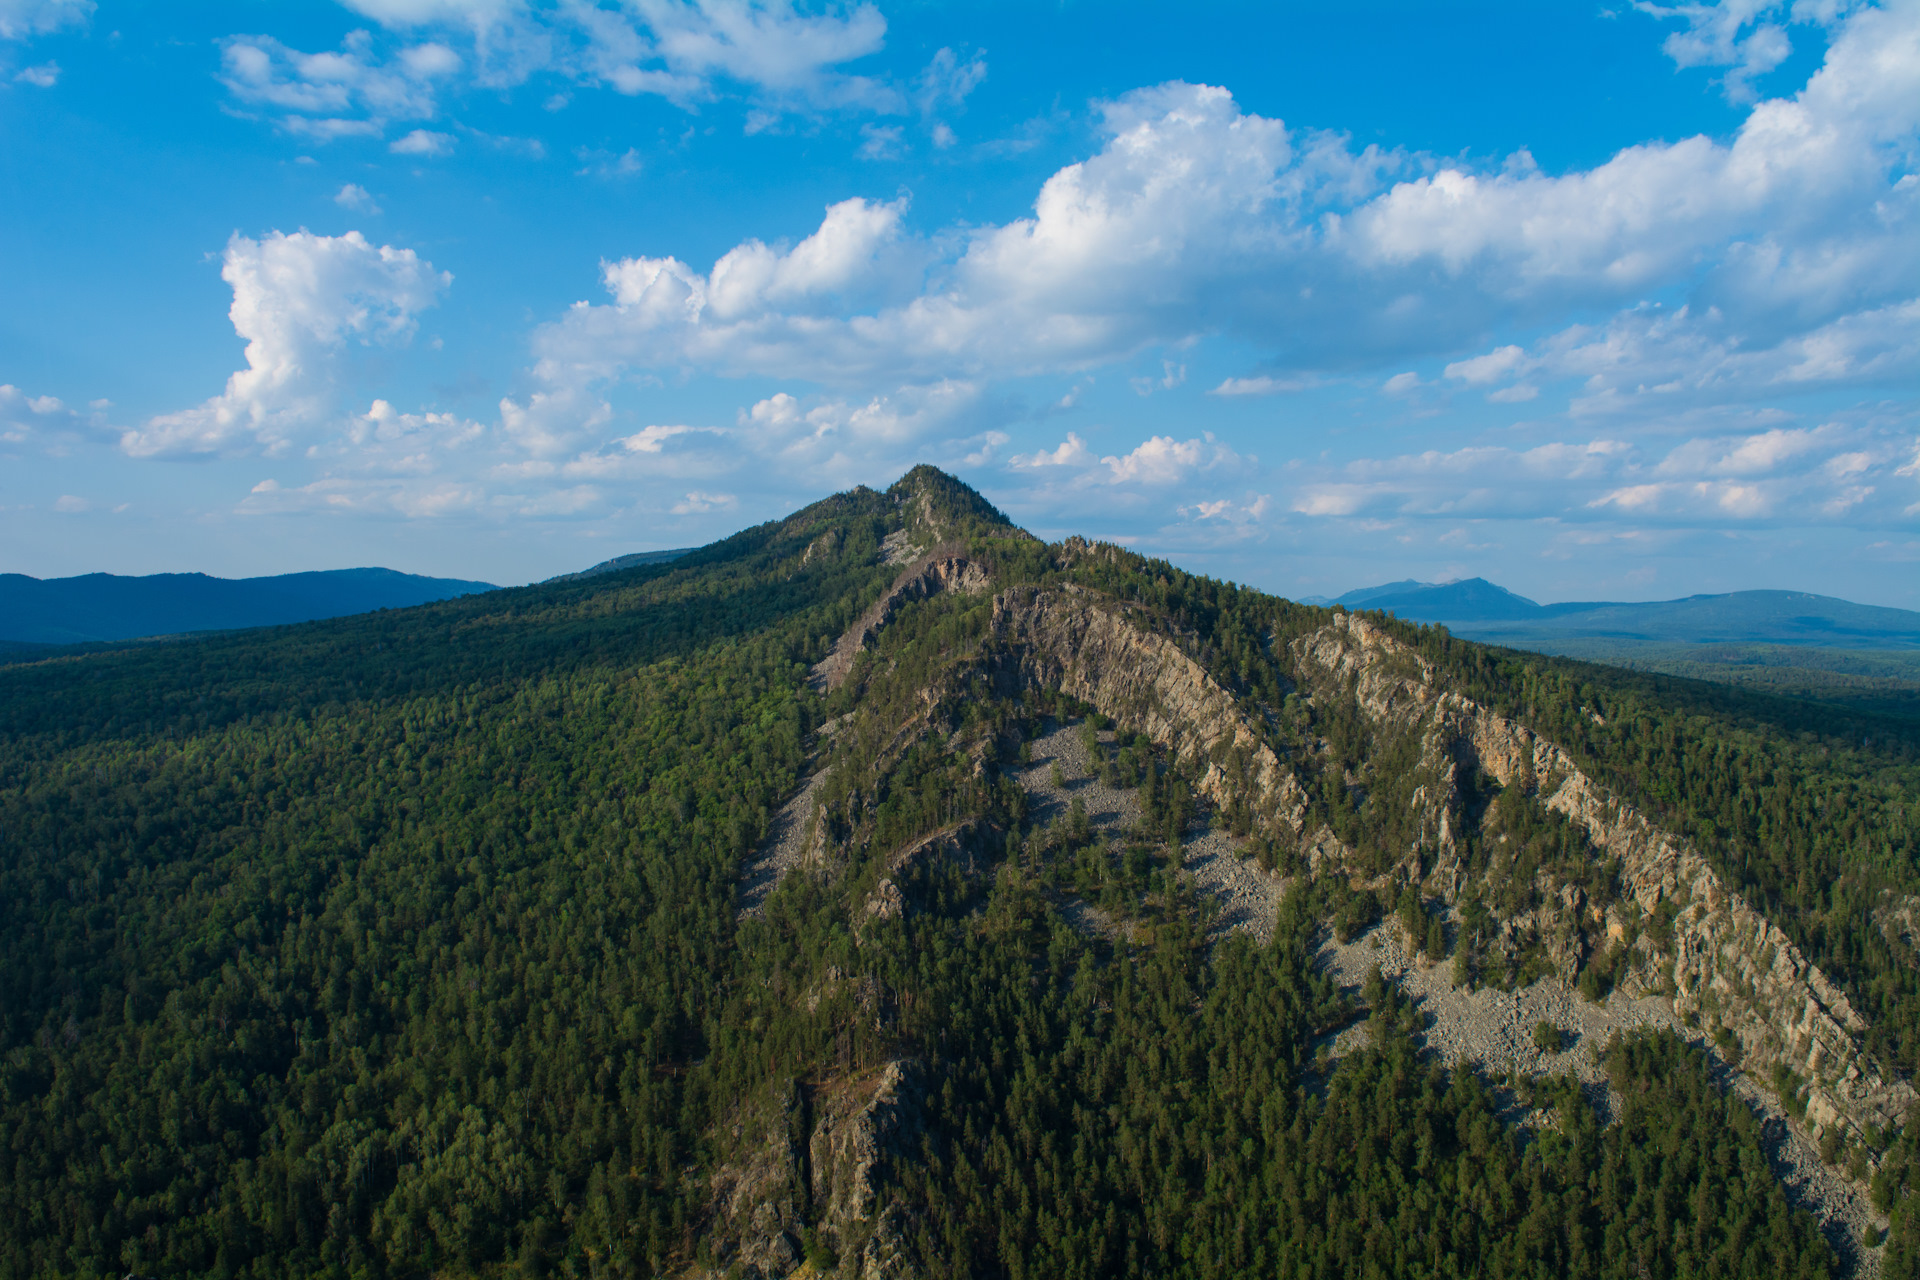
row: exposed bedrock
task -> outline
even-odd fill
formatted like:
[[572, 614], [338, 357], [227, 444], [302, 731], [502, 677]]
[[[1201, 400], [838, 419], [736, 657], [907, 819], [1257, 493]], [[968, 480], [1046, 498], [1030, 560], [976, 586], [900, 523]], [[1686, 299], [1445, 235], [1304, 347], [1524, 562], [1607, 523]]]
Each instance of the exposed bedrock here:
[[[1427, 883], [1452, 899], [1464, 888], [1454, 847], [1460, 803], [1451, 763], [1473, 763], [1503, 786], [1533, 787], [1542, 803], [1584, 827], [1598, 856], [1619, 859], [1621, 896], [1604, 914], [1580, 901], [1577, 892], [1551, 900], [1567, 925], [1592, 934], [1596, 949], [1633, 939], [1627, 993], [1667, 994], [1680, 1014], [1695, 1013], [1726, 1026], [1738, 1040], [1740, 1066], [1764, 1081], [1779, 1062], [1809, 1082], [1806, 1123], [1817, 1138], [1832, 1128], [1863, 1144], [1865, 1125], [1896, 1125], [1916, 1098], [1912, 1086], [1877, 1062], [1861, 1043], [1867, 1025], [1842, 993], [1784, 934], [1723, 881], [1690, 842], [1658, 827], [1630, 803], [1587, 776], [1564, 750], [1528, 728], [1438, 686], [1435, 674], [1418, 654], [1358, 616], [1337, 613], [1332, 624], [1294, 642], [1296, 664], [1325, 688], [1347, 688], [1374, 721], [1423, 734], [1423, 755], [1445, 782], [1422, 797], [1428, 830], [1439, 833], [1439, 860]], [[1671, 918], [1671, 943], [1659, 946], [1647, 929], [1665, 903]]]
[[812, 1086], [793, 1079], [743, 1104], [735, 1113], [729, 1137], [737, 1156], [712, 1175], [707, 1216], [700, 1228], [707, 1262], [688, 1268], [687, 1276], [765, 1280], [792, 1275], [804, 1264], [810, 1234], [834, 1261], [827, 1273], [850, 1280], [904, 1280], [921, 1272], [911, 1248], [909, 1214], [892, 1194], [895, 1162], [915, 1155], [923, 1127], [920, 1068], [915, 1060], [901, 1058], [866, 1073], [835, 1078]]
[[1227, 691], [1172, 639], [1135, 622], [1146, 614], [1129, 605], [1069, 584], [1051, 588], [1016, 587], [997, 596], [990, 631], [997, 645], [1000, 679], [1019, 688], [1057, 689], [1091, 705], [1125, 726], [1148, 735], [1198, 776], [1200, 793], [1222, 807], [1244, 797], [1259, 819], [1298, 840], [1302, 837], [1308, 804], [1297, 780], [1270, 748]]

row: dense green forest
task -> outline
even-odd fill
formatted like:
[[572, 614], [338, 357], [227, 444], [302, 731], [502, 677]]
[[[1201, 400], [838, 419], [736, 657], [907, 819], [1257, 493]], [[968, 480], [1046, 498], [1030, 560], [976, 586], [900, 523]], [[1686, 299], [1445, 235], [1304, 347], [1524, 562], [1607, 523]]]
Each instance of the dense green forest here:
[[[884, 494], [859, 489], [662, 565], [299, 627], [17, 660], [0, 680], [0, 1280], [61, 1276], [655, 1275], [699, 1268], [711, 1170], [741, 1155], [724, 1120], [744, 1097], [909, 1059], [919, 1064], [925, 1127], [895, 1186], [925, 1271], [948, 1276], [1823, 1275], [1835, 1256], [1770, 1173], [1754, 1117], [1715, 1087], [1700, 1053], [1669, 1036], [1607, 1047], [1619, 1115], [1567, 1080], [1500, 1080], [1439, 1069], [1419, 1054], [1420, 1017], [1383, 984], [1343, 995], [1311, 963], [1317, 934], [1395, 906], [1324, 883], [1290, 894], [1271, 944], [1208, 941], [1203, 911], [1154, 851], [1185, 828], [1193, 793], [1142, 738], [1107, 766], [1146, 793], [1149, 832], [1127, 848], [1035, 820], [1002, 766], [1041, 716], [1085, 711], [1046, 697], [997, 694], [978, 657], [992, 598], [945, 595], [902, 609], [842, 687], [822, 697], [807, 672], [895, 576], [880, 543], [898, 529], [969, 542], [1000, 586], [1068, 581], [1143, 605], [1260, 718], [1309, 783], [1315, 813], [1360, 847], [1404, 847], [1412, 771], [1349, 707], [1304, 704], [1287, 676], [1285, 646], [1329, 615], [1122, 553], [1085, 554], [1024, 539], [964, 486], [921, 468]], [[1696, 682], [1490, 649], [1385, 620], [1469, 695], [1523, 718], [1684, 832], [1854, 994], [1886, 1056], [1911, 1070], [1920, 1056], [1920, 977], [1869, 920], [1882, 892], [1913, 893], [1919, 733], [1910, 723]], [[790, 877], [757, 918], [736, 917], [736, 875], [814, 752], [833, 766], [820, 792], [839, 873]], [[1058, 885], [1075, 888], [1146, 924], [1131, 946], [1076, 934], [1053, 905]], [[889, 871], [893, 851], [929, 831], [966, 832], [981, 863]], [[858, 907], [883, 875], [899, 874], [911, 911], [875, 920]], [[1332, 1064], [1316, 1049], [1359, 1018], [1372, 1046]], [[1891, 1273], [1920, 1274], [1910, 1216], [1897, 1212]], [[1892, 1207], [1908, 1195], [1901, 1133], [1876, 1192]], [[1338, 780], [1352, 767], [1378, 779], [1360, 798]]]
[[1555, 646], [1557, 653], [1591, 662], [1717, 683], [1834, 706], [1850, 712], [1866, 712], [1914, 719], [1920, 717], [1920, 651], [1842, 649], [1800, 645], [1627, 643], [1580, 639]]

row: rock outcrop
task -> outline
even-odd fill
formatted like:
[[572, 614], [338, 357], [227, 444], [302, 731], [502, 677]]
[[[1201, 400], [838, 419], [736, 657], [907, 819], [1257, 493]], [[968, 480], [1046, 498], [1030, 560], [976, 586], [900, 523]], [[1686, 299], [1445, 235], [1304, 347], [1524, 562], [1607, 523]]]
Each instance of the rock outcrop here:
[[908, 1213], [900, 1202], [883, 1194], [890, 1184], [892, 1161], [915, 1155], [922, 1127], [919, 1064], [911, 1059], [890, 1062], [879, 1072], [821, 1089], [815, 1096], [816, 1122], [809, 1141], [811, 1203], [820, 1236], [838, 1263], [835, 1274], [860, 1280], [893, 1280], [919, 1274], [908, 1244]]
[[908, 903], [897, 883], [905, 872], [917, 866], [944, 859], [966, 875], [977, 875], [985, 861], [980, 849], [985, 833], [980, 822], [970, 821], [946, 827], [914, 840], [889, 856], [883, 876], [869, 893], [856, 920], [897, 918], [906, 913]]
[[916, 1061], [903, 1058], [860, 1076], [835, 1079], [813, 1087], [795, 1079], [742, 1106], [730, 1129], [739, 1157], [714, 1172], [706, 1220], [697, 1229], [701, 1262], [687, 1270], [688, 1277], [770, 1280], [795, 1274], [810, 1257], [819, 1273], [852, 1280], [905, 1280], [921, 1272], [909, 1243], [910, 1212], [891, 1194], [894, 1161], [915, 1155], [922, 1129], [920, 1068]]
[[1726, 1027], [1739, 1047], [1727, 1056], [1764, 1081], [1778, 1062], [1806, 1081], [1805, 1121], [1816, 1139], [1831, 1133], [1866, 1147], [1866, 1127], [1898, 1124], [1917, 1097], [1910, 1085], [1877, 1063], [1861, 1042], [1867, 1025], [1844, 996], [1780, 931], [1723, 881], [1690, 842], [1661, 829], [1630, 803], [1588, 777], [1565, 751], [1522, 725], [1441, 687], [1420, 655], [1358, 616], [1337, 613], [1332, 624], [1294, 642], [1296, 665], [1330, 687], [1346, 689], [1374, 721], [1425, 734], [1422, 751], [1443, 782], [1421, 797], [1440, 858], [1427, 882], [1455, 901], [1468, 887], [1453, 853], [1458, 820], [1457, 764], [1472, 763], [1503, 785], [1528, 787], [1546, 807], [1581, 825], [1598, 856], [1617, 860], [1622, 898], [1603, 914], [1572, 893], [1557, 895], [1552, 907], [1565, 929], [1593, 935], [1585, 945], [1565, 950], [1561, 962], [1571, 968], [1596, 949], [1630, 944], [1626, 992], [1669, 996], [1677, 1012]]
[[902, 606], [947, 591], [967, 593], [984, 591], [990, 583], [986, 570], [968, 557], [967, 548], [962, 543], [943, 543], [910, 562], [884, 594], [839, 638], [830, 654], [814, 666], [809, 678], [816, 689], [832, 690], [845, 681], [857, 656], [874, 643], [879, 632]]
[[996, 596], [990, 632], [996, 647], [997, 677], [1008, 689], [1056, 689], [1089, 704], [1116, 721], [1151, 738], [1197, 776], [1200, 793], [1223, 808], [1244, 800], [1261, 823], [1283, 829], [1295, 842], [1303, 837], [1308, 802], [1298, 782], [1226, 690], [1171, 638], [1135, 623], [1145, 612], [1070, 584], [1052, 588], [1016, 587]]

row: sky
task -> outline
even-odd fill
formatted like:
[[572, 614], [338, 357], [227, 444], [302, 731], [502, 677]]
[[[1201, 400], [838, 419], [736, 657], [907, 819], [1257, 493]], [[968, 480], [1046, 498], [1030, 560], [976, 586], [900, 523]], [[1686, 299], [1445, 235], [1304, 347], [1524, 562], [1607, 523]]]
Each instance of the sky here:
[[949, 469], [1041, 537], [1084, 534], [1289, 596], [1481, 575], [1542, 601], [1784, 588], [1920, 609], [1920, 0], [1665, 3], [805, 4], [766, 0], [0, 0], [0, 572], [265, 574], [366, 565], [507, 584], [536, 580], [636, 550], [698, 545], [859, 483], [882, 488], [919, 461]]

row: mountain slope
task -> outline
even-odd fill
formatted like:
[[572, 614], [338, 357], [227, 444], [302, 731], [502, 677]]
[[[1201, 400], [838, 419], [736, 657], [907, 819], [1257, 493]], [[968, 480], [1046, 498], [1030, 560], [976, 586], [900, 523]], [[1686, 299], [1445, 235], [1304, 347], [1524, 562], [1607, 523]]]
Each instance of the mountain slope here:
[[553, 583], [565, 582], [669, 561], [688, 554], [693, 548], [683, 548], [632, 553], [608, 559], [578, 572], [560, 575], [546, 581]]
[[[1889, 1089], [1920, 1041], [1912, 944], [1914, 742], [1782, 700], [1487, 649], [1433, 631], [1299, 606], [1083, 541], [1041, 545], [952, 478], [920, 467], [883, 494], [859, 489], [665, 563], [368, 616], [0, 667], [0, 1113], [13, 1161], [0, 1175], [0, 1278], [123, 1268], [154, 1276], [213, 1274], [978, 1275], [1505, 1274], [1824, 1274], [1859, 1250], [1821, 1235], [1769, 1167], [1769, 1130], [1720, 1087], [1730, 1054], [1666, 1033], [1628, 1038], [1603, 1055], [1620, 1104], [1601, 1115], [1575, 1080], [1447, 1068], [1409, 996], [1377, 978], [1342, 987], [1324, 949], [1403, 928], [1465, 958], [1469, 981], [1658, 989], [1669, 957], [1709, 1036], [1724, 1025], [1754, 1062], [1801, 1063], [1812, 1074], [1779, 1084], [1797, 1126], [1902, 1195], [1906, 1155], [1843, 1068], [1877, 1061]], [[1199, 878], [1203, 856], [1266, 894], [1257, 947]], [[1099, 782], [1038, 766], [1034, 747], [1066, 735]], [[1788, 957], [1777, 988], [1742, 989], [1754, 944]], [[1684, 880], [1714, 906], [1697, 922], [1666, 911]], [[1837, 1085], [1793, 1038], [1808, 1025], [1841, 1066]], [[1777, 1007], [1804, 990], [1827, 1023]], [[1913, 1256], [1899, 1216], [1889, 1269]]]
[[134, 578], [100, 573], [46, 581], [17, 574], [0, 574], [0, 640], [55, 645], [284, 624], [421, 604], [495, 589], [491, 584], [417, 576], [380, 568], [360, 568], [231, 580], [199, 574], [159, 574]]

